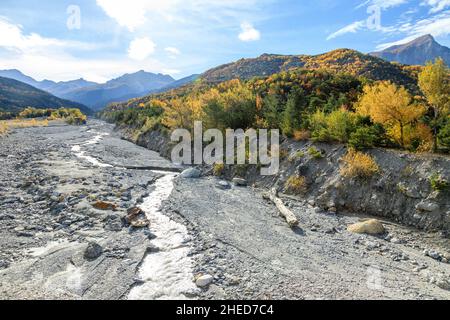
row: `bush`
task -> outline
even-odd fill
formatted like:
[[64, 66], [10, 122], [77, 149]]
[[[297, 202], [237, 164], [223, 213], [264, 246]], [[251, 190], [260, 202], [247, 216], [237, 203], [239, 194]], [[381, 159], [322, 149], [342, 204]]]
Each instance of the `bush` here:
[[430, 178], [430, 182], [431, 186], [434, 191], [444, 191], [448, 189], [449, 189], [450, 186], [447, 180], [443, 177], [437, 173], [434, 173]]
[[291, 193], [298, 194], [305, 193], [307, 190], [307, 184], [306, 179], [304, 176], [296, 175], [297, 176], [292, 176], [286, 181], [285, 186], [286, 191]]
[[310, 147], [308, 150], [308, 154], [314, 158], [315, 159], [319, 159], [323, 158], [323, 155], [321, 151], [314, 147]]
[[5, 123], [0, 122], [0, 136], [6, 135], [8, 131], [8, 125]]
[[293, 139], [296, 141], [300, 141], [309, 140], [311, 137], [311, 133], [307, 130], [295, 130], [293, 134]]
[[214, 176], [222, 176], [224, 171], [225, 167], [223, 163], [217, 163], [215, 164], [214, 164], [213, 168], [213, 172]]
[[353, 148], [357, 150], [362, 150], [369, 149], [374, 147], [378, 138], [378, 134], [377, 132], [374, 128], [370, 127], [360, 127], [362, 128], [358, 128], [355, 132], [350, 135], [350, 138], [348, 144]]
[[450, 120], [439, 132], [438, 137], [438, 141], [441, 146], [445, 147], [450, 149]]
[[355, 150], [350, 148], [346, 155], [342, 158], [343, 164], [340, 170], [341, 175], [348, 178], [369, 178], [373, 176], [378, 173], [380, 169], [378, 165], [374, 159], [369, 155]]

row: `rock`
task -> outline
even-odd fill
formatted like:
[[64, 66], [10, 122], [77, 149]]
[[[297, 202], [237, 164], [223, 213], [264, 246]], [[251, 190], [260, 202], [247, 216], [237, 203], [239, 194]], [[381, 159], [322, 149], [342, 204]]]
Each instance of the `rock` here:
[[123, 227], [123, 223], [121, 218], [117, 215], [109, 215], [105, 220], [105, 229], [111, 231], [117, 231], [115, 232], [121, 231]]
[[248, 185], [248, 184], [247, 180], [246, 180], [242, 178], [233, 178], [232, 183], [233, 181], [233, 184], [237, 186], [241, 186], [243, 187]]
[[133, 227], [137, 228], [141, 228], [149, 226], [150, 222], [149, 221], [146, 217], [145, 212], [141, 209], [137, 207], [134, 207], [129, 209], [128, 208], [126, 220], [128, 224], [129, 224]]
[[350, 232], [355, 233], [361, 234], [378, 235], [385, 233], [386, 230], [381, 222], [375, 219], [360, 222], [349, 226], [347, 230]]
[[425, 250], [424, 253], [425, 255], [430, 257], [435, 260], [439, 260], [441, 259], [441, 255], [437, 252], [433, 250]]
[[101, 256], [103, 252], [103, 249], [98, 243], [94, 242], [90, 242], [87, 247], [84, 253], [84, 258], [88, 260], [94, 260]]
[[197, 277], [195, 282], [198, 287], [203, 288], [208, 286], [212, 283], [214, 279], [213, 276], [209, 275], [202, 275], [198, 277]]
[[423, 201], [416, 205], [416, 210], [424, 212], [433, 212], [438, 210], [439, 209], [439, 205], [435, 203], [427, 201]]
[[226, 181], [220, 181], [216, 183], [216, 187], [222, 190], [227, 190], [231, 188], [231, 185]]
[[187, 179], [195, 179], [200, 178], [201, 174], [201, 171], [198, 169], [194, 168], [190, 168], [185, 170], [180, 174], [181, 179], [182, 178]]
[[96, 201], [92, 206], [97, 209], [100, 210], [116, 210], [118, 205], [110, 203], [102, 201]]

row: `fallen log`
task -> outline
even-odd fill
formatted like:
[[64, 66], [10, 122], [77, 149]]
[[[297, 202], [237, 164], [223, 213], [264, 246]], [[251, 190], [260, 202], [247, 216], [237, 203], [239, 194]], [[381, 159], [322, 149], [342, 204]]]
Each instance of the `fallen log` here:
[[269, 200], [274, 203], [282, 216], [284, 217], [291, 228], [298, 226], [299, 222], [297, 218], [294, 213], [287, 208], [283, 203], [283, 201], [279, 198], [278, 197], [278, 193], [275, 188], [271, 190], [271, 191], [264, 194], [263, 193], [263, 198]]

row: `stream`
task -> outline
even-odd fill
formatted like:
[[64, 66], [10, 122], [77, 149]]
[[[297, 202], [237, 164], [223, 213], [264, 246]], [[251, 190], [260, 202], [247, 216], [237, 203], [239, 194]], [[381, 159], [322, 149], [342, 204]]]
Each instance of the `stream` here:
[[[174, 186], [173, 181], [178, 175], [172, 172], [152, 171], [164, 175], [154, 183], [154, 189], [144, 201], [140, 208], [145, 212], [150, 224], [150, 231], [157, 237], [151, 242], [158, 250], [147, 255], [144, 260], [139, 270], [138, 276], [142, 283], [132, 289], [127, 297], [133, 300], [152, 300], [163, 299], [168, 300], [187, 299], [185, 294], [198, 290], [193, 281], [193, 261], [189, 255], [191, 239], [185, 226], [170, 219], [160, 209], [163, 203], [171, 194]], [[97, 144], [110, 134], [92, 131], [96, 134], [93, 138], [81, 144], [72, 147], [72, 151], [77, 157], [90, 163], [91, 165], [104, 168], [113, 166], [103, 163], [96, 158], [86, 154], [81, 148], [84, 146]]]

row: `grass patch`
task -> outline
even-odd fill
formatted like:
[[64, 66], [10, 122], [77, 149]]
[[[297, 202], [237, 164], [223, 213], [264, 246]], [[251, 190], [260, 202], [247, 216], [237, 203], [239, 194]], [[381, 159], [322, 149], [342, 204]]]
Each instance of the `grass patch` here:
[[321, 151], [316, 148], [313, 146], [308, 149], [308, 154], [315, 159], [322, 159], [324, 156]]
[[343, 164], [340, 170], [341, 175], [348, 178], [369, 178], [380, 172], [380, 169], [374, 158], [369, 155], [362, 152], [357, 151], [353, 149], [349, 149], [346, 155], [342, 158]]
[[0, 136], [3, 136], [7, 134], [8, 132], [8, 125], [6, 123], [2, 122], [0, 122]]
[[0, 121], [0, 127], [6, 127], [6, 130], [11, 129], [19, 128], [38, 127], [43, 127], [48, 126], [48, 120], [27, 119], [16, 119], [12, 120]]

